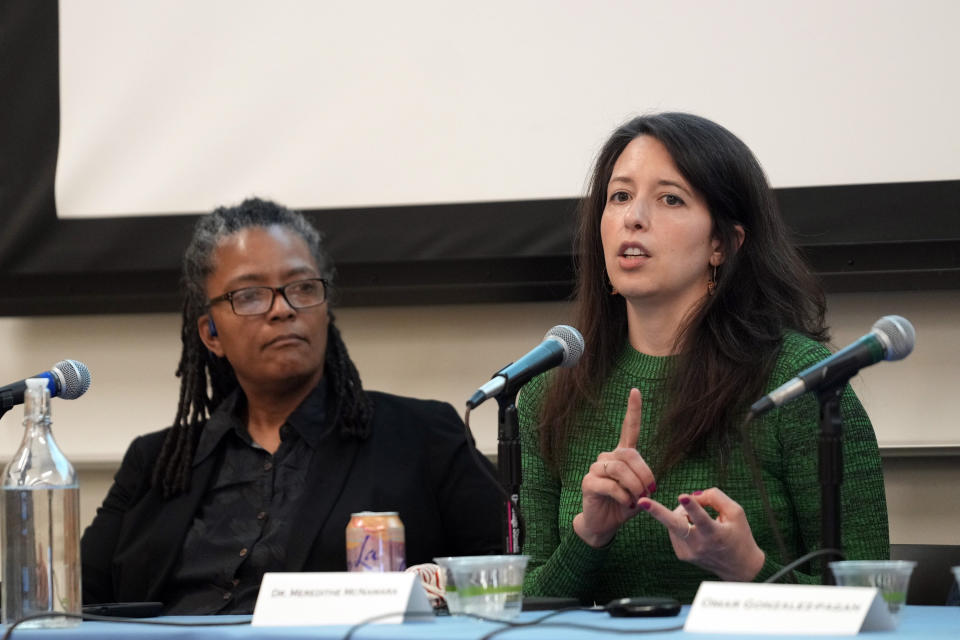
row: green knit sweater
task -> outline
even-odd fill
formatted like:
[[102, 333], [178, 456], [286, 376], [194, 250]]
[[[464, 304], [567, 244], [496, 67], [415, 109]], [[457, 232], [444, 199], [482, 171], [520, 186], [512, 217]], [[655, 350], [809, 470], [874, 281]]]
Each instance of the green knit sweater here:
[[[610, 544], [597, 550], [587, 545], [572, 531], [572, 520], [582, 509], [581, 480], [599, 453], [616, 448], [630, 388], [639, 387], [643, 397], [643, 414], [638, 449], [647, 460], [656, 460], [659, 444], [654, 433], [663, 413], [666, 370], [672, 358], [646, 356], [627, 346], [602, 391], [600, 408], [584, 408], [579, 414], [578, 427], [570, 436], [565, 463], [558, 476], [548, 469], [539, 453], [537, 412], [549, 378], [541, 376], [526, 386], [519, 402], [523, 473], [520, 503], [527, 530], [523, 551], [530, 556], [524, 589], [526, 595], [572, 596], [600, 603], [626, 596], [663, 595], [691, 603], [701, 580], [719, 580], [715, 575], [676, 558], [665, 528], [644, 511], [624, 524]], [[764, 483], [791, 560], [820, 547], [820, 486], [818, 480], [818, 405], [811, 393], [782, 408], [772, 411], [753, 424], [753, 445]], [[887, 559], [889, 554], [888, 523], [881, 463], [875, 434], [864, 409], [848, 385], [842, 398], [844, 474], [842, 492], [842, 543], [847, 559]], [[717, 486], [743, 507], [755, 539], [767, 558], [756, 581], [763, 581], [785, 564], [778, 551], [759, 494], [737, 438], [725, 476], [721, 478], [716, 460], [706, 454], [685, 459], [662, 477], [653, 464], [657, 487], [653, 498], [673, 509], [679, 494]], [[797, 334], [786, 336], [766, 389], [771, 390], [830, 354], [823, 345]], [[796, 573], [800, 582], [819, 583], [819, 575]], [[819, 572], [823, 564], [815, 562], [805, 570]]]

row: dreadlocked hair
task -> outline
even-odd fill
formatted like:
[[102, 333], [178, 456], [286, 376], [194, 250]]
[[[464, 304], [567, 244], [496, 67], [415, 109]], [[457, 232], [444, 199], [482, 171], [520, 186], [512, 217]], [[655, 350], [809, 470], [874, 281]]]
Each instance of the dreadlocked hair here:
[[328, 379], [329, 389], [337, 400], [334, 409], [334, 424], [340, 424], [340, 435], [345, 438], [352, 437], [365, 439], [369, 436], [373, 407], [369, 398], [363, 391], [358, 371], [350, 358], [345, 345], [331, 315], [331, 320], [328, 331], [328, 339], [325, 360], [325, 375]]
[[[184, 257], [182, 282], [185, 296], [183, 305], [181, 335], [182, 351], [176, 374], [181, 380], [177, 411], [174, 422], [165, 439], [153, 471], [153, 486], [160, 486], [166, 499], [188, 490], [195, 448], [206, 421], [223, 400], [237, 389], [238, 383], [230, 363], [207, 350], [198, 333], [197, 320], [208, 311], [205, 283], [214, 268], [214, 251], [224, 239], [246, 228], [280, 226], [297, 234], [305, 241], [321, 275], [330, 286], [334, 273], [332, 262], [322, 247], [320, 234], [303, 215], [269, 201], [252, 198], [235, 207], [222, 207], [199, 219]], [[324, 368], [324, 378], [332, 395], [333, 424], [339, 425], [340, 437], [365, 438], [369, 435], [372, 403], [363, 389], [359, 375], [330, 313]]]

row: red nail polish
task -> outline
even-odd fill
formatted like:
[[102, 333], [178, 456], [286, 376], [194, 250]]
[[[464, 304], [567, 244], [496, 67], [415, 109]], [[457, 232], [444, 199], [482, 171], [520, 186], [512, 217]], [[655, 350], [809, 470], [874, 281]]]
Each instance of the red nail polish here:
[[649, 493], [652, 494], [656, 489], [656, 483], [654, 482], [655, 483], [651, 483], [648, 488]]
[[649, 501], [643, 501], [641, 500], [638, 504], [638, 506], [642, 509], [646, 511], [649, 511], [652, 505]]
[[685, 506], [689, 504], [690, 503], [690, 499], [688, 496], [684, 496], [679, 498], [679, 500], [680, 504]]
[[701, 490], [697, 490], [693, 492], [693, 495], [697, 495], [698, 496], [702, 494], [704, 492]]

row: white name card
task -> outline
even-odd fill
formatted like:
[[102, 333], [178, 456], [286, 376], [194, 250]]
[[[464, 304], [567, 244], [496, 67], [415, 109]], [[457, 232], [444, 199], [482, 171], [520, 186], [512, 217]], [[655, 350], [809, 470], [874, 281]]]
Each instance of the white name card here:
[[380, 616], [376, 623], [396, 623], [409, 620], [433, 621], [433, 611], [424, 591], [418, 575], [413, 573], [335, 572], [317, 572], [313, 573], [268, 573], [264, 575], [251, 622], [252, 626], [285, 626], [352, 625]]
[[896, 627], [896, 622], [883, 598], [876, 588], [722, 582], [705, 581], [701, 584], [687, 617], [684, 629], [691, 632], [743, 634], [747, 633], [789, 635], [855, 635], [860, 631], [891, 630]]

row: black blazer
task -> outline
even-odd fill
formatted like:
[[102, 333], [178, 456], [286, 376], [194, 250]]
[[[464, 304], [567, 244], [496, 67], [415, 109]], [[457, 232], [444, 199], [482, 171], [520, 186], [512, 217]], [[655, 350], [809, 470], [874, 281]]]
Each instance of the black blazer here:
[[[346, 571], [345, 532], [351, 513], [359, 511], [398, 511], [405, 526], [408, 565], [428, 562], [439, 556], [500, 553], [502, 549], [501, 498], [496, 486], [480, 470], [470, 453], [462, 422], [451, 405], [368, 391], [374, 406], [371, 435], [365, 440], [342, 437], [337, 433], [325, 438], [314, 455], [307, 476], [308, 489], [291, 530], [286, 553], [287, 571]], [[113, 484], [81, 542], [84, 603], [158, 601], [179, 557], [183, 541], [221, 459], [221, 450], [194, 467], [189, 491], [165, 501], [159, 488], [151, 487], [151, 473], [168, 429], [136, 438], [128, 449]]]

